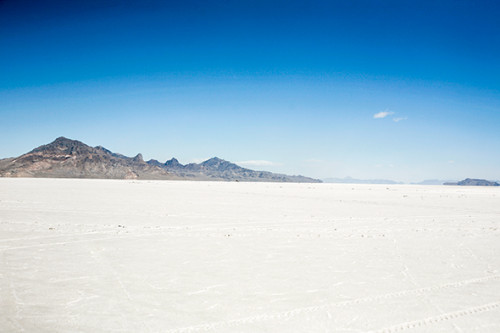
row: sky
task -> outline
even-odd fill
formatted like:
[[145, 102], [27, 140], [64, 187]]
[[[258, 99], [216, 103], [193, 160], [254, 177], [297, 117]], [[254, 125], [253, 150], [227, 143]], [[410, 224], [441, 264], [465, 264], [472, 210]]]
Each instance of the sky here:
[[254, 0], [224, 1], [187, 1], [121, 0], [53, 1], [0, 0], [0, 158], [17, 156], [61, 136], [79, 140], [92, 146], [100, 145], [129, 157], [141, 152], [145, 159], [165, 160], [175, 157], [182, 163], [197, 162], [216, 156], [253, 169], [326, 178], [389, 179], [414, 183], [426, 179], [459, 180], [467, 177], [500, 180], [500, 7], [496, 1], [293, 1]]

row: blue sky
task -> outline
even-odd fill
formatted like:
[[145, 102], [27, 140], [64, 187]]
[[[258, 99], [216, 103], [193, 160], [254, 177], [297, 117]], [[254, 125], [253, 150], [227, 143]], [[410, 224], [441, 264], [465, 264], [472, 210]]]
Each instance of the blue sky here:
[[404, 181], [417, 181], [430, 178], [461, 179], [468, 177], [500, 179], [500, 22], [500, 6], [493, 1], [165, 1], [42, 1], [2, 0], [0, 6], [0, 157], [16, 156], [58, 137], [65, 136], [131, 156], [141, 152], [146, 159], [153, 158], [163, 161], [174, 156], [184, 163], [217, 156], [252, 168], [317, 177], [387, 178]]

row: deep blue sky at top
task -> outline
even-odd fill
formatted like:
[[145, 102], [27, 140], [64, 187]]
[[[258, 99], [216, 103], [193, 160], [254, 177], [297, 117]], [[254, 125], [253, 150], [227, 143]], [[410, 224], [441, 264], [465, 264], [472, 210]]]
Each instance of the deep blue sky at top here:
[[[61, 134], [130, 155], [140, 151], [148, 158], [166, 159], [175, 156], [184, 162], [215, 155], [234, 161], [253, 161], [256, 168], [326, 177], [331, 176], [386, 177], [406, 180], [470, 176], [500, 179], [499, 158], [490, 156], [500, 148], [500, 23], [500, 5], [492, 1], [41, 1], [0, 0], [0, 77], [0, 157], [18, 155]], [[388, 117], [374, 119], [373, 114], [386, 111]]]

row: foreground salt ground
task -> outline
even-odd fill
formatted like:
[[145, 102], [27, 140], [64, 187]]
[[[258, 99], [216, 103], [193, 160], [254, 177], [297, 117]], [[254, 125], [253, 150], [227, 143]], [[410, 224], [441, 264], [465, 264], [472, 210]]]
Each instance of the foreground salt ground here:
[[37, 179], [0, 179], [0, 332], [382, 332], [500, 332], [500, 192], [498, 188], [473, 188], [434, 186], [246, 183]]

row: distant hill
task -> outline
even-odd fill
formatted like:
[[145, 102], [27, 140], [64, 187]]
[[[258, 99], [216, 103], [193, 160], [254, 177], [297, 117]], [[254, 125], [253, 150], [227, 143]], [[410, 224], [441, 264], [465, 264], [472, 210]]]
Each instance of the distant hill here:
[[402, 182], [392, 181], [394, 180], [378, 179], [365, 180], [359, 179], [355, 179], [350, 177], [346, 177], [344, 178], [327, 178], [322, 180], [326, 183], [335, 183], [356, 184], [403, 184]]
[[467, 179], [457, 182], [448, 182], [444, 183], [444, 185], [448, 185], [467, 186], [500, 186], [499, 182], [490, 181], [482, 179], [473, 179], [467, 178]]
[[442, 185], [445, 183], [451, 183], [456, 181], [451, 180], [447, 180], [431, 179], [427, 179], [420, 182], [414, 183], [411, 184], [420, 185]]
[[318, 180], [302, 176], [291, 176], [263, 171], [253, 171], [215, 157], [199, 164], [194, 163], [182, 165], [174, 158], [164, 163], [154, 160], [144, 161], [141, 153], [132, 158], [112, 152], [101, 146], [95, 147], [89, 146], [79, 141], [60, 137], [51, 143], [38, 147], [27, 153], [15, 158], [0, 159], [0, 177], [34, 177], [57, 178], [96, 178], [119, 179], [159, 179], [248, 181], [289, 182], [322, 182]]

